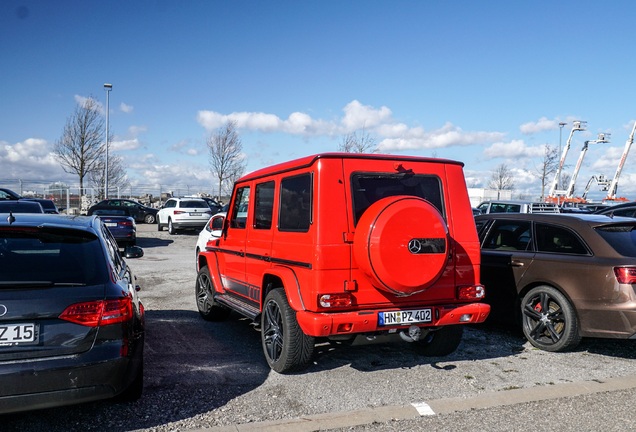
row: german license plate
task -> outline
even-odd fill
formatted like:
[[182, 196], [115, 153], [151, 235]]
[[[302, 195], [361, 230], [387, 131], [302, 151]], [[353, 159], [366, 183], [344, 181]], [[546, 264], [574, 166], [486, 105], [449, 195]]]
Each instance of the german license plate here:
[[106, 223], [104, 224], [108, 227], [116, 227], [117, 225], [117, 223]]
[[378, 317], [378, 322], [380, 326], [399, 325], [403, 325], [432, 322], [432, 309], [428, 308], [427, 309], [407, 310], [384, 312], [379, 312]]
[[202, 213], [191, 212], [190, 215], [191, 216], [200, 216]]
[[32, 323], [27, 323], [25, 324], [12, 324], [0, 325], [0, 347], [9, 346], [26, 345], [38, 343], [38, 329], [36, 325]]

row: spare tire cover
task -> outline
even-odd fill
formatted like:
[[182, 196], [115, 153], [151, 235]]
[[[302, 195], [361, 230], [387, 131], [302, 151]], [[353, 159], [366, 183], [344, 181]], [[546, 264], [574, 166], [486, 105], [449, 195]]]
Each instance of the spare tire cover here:
[[423, 291], [434, 283], [442, 275], [448, 259], [449, 237], [448, 228], [440, 212], [431, 204], [422, 198], [411, 196], [395, 196], [381, 199], [370, 206], [363, 214], [356, 227], [353, 250], [356, 263], [375, 287], [401, 296], [410, 295]]

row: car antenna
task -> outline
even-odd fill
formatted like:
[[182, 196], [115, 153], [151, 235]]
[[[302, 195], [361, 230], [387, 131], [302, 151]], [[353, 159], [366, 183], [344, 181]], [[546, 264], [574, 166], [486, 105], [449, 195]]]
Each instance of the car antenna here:
[[11, 210], [7, 219], [7, 221], [10, 225], [11, 224], [16, 220]]

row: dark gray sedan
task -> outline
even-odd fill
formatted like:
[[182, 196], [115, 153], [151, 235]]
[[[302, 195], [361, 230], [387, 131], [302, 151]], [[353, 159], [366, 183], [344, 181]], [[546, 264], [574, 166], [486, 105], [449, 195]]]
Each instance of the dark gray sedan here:
[[582, 337], [600, 337], [630, 339], [636, 336], [636, 219], [571, 213], [567, 214], [489, 214], [475, 217], [481, 244], [481, 281], [486, 287], [486, 300], [492, 307], [489, 320], [521, 321], [524, 334], [534, 346], [549, 351], [564, 351], [574, 348]]
[[122, 400], [133, 400], [141, 397], [143, 386], [144, 308], [140, 301], [135, 277], [120, 253], [116, 241], [98, 217], [23, 214], [5, 215], [0, 220], [0, 383], [0, 414], [66, 405], [116, 397]]

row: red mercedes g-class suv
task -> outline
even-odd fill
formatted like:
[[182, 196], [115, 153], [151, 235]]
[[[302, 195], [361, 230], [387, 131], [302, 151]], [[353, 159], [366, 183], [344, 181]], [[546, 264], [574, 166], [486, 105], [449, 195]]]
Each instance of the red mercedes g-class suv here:
[[271, 368], [280, 373], [301, 369], [311, 362], [316, 338], [351, 339], [358, 335], [399, 333], [405, 341], [417, 343], [423, 355], [438, 356], [451, 354], [460, 343], [464, 324], [484, 322], [491, 308], [480, 302], [486, 293], [480, 282], [480, 248], [467, 191], [461, 162], [440, 159], [376, 154], [326, 153], [307, 157], [265, 168], [247, 175], [236, 181], [227, 214], [225, 218], [220, 236], [209, 241], [198, 257], [198, 272], [195, 289], [198, 310], [204, 319], [212, 321], [225, 319], [233, 310], [259, 323], [264, 354]]

